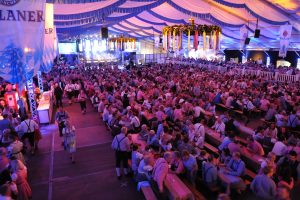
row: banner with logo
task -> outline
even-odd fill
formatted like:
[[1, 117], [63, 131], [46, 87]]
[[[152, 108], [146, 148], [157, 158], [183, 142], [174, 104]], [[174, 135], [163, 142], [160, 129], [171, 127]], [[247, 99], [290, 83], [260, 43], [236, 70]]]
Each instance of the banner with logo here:
[[43, 63], [41, 67], [40, 71], [45, 72], [49, 72], [53, 66], [53, 63], [55, 58], [58, 54], [57, 44], [56, 35], [56, 29], [54, 26], [54, 5], [52, 4], [46, 3], [45, 12], [45, 30], [44, 35], [45, 33], [44, 39], [43, 58]]
[[282, 58], [286, 57], [287, 52], [289, 44], [289, 39], [291, 38], [292, 26], [293, 25], [283, 25], [281, 26], [280, 27], [280, 42], [279, 57], [284, 57]]
[[45, 0], [0, 0], [0, 36], [1, 40], [0, 45], [0, 76], [12, 83], [18, 83], [20, 87], [24, 86], [25, 82], [34, 76], [37, 72], [42, 64], [43, 54], [44, 29], [45, 27], [44, 21], [45, 17], [44, 14]]

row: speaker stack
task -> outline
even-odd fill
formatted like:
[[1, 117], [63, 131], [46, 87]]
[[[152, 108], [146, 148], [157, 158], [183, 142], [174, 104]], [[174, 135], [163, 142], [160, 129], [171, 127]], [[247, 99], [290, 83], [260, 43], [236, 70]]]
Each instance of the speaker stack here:
[[106, 27], [102, 27], [101, 29], [101, 33], [102, 39], [107, 39], [108, 37], [108, 28]]

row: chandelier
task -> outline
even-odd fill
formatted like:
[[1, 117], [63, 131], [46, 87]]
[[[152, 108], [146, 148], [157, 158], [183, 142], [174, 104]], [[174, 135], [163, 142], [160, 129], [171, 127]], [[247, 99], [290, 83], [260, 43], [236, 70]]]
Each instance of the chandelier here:
[[109, 46], [109, 49], [112, 50], [116, 51], [117, 50], [121, 51], [128, 50], [135, 50], [136, 48], [136, 38], [129, 37], [125, 37], [122, 35], [118, 37], [109, 38], [108, 42]]
[[[194, 19], [189, 17], [189, 24], [182, 24], [164, 27], [162, 33], [163, 31], [163, 47], [165, 51], [172, 50], [174, 51], [183, 49], [182, 41], [183, 35], [187, 35], [188, 39], [188, 45], [187, 47], [189, 52], [191, 49], [191, 35], [193, 38], [193, 49], [198, 50], [200, 40], [202, 40], [202, 47], [204, 51], [210, 49], [215, 50], [219, 50], [220, 48], [221, 31], [221, 27], [214, 25], [209, 25], [195, 24]], [[203, 38], [199, 38], [200, 35]]]

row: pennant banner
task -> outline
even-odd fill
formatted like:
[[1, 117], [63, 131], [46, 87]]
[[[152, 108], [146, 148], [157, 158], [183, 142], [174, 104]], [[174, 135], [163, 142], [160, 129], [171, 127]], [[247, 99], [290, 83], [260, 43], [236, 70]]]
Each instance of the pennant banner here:
[[58, 55], [57, 50], [56, 30], [54, 26], [54, 5], [52, 4], [48, 4], [47, 2], [45, 10], [45, 30], [44, 35], [45, 33], [44, 39], [43, 58], [43, 63], [40, 70], [43, 72], [49, 72], [53, 66], [53, 62], [56, 56]]
[[21, 88], [25, 83], [35, 75], [39, 69], [42, 63], [43, 53], [44, 29], [45, 25], [44, 22], [45, 16], [44, 14], [45, 0], [6, 0], [4, 1], [0, 0], [0, 24], [1, 28], [0, 35], [1, 40], [0, 45], [0, 76], [4, 78], [7, 81], [19, 84]]
[[293, 25], [283, 25], [281, 26], [280, 27], [280, 42], [279, 57], [284, 57], [282, 58], [286, 57], [287, 52], [289, 44], [289, 39], [291, 38], [292, 26]]

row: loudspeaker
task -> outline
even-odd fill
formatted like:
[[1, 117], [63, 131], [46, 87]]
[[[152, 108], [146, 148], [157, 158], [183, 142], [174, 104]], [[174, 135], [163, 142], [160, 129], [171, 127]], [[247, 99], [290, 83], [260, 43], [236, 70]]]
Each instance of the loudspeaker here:
[[108, 28], [106, 27], [102, 27], [101, 30], [101, 34], [103, 39], [107, 39], [108, 37]]
[[163, 38], [161, 36], [159, 39], [159, 43], [162, 44], [163, 42]]
[[255, 29], [254, 38], [259, 38], [260, 36], [260, 29]]
[[251, 39], [247, 37], [245, 40], [245, 45], [248, 45], [249, 44]]

